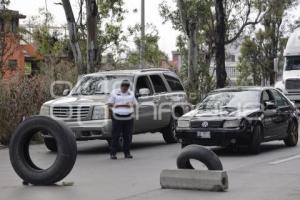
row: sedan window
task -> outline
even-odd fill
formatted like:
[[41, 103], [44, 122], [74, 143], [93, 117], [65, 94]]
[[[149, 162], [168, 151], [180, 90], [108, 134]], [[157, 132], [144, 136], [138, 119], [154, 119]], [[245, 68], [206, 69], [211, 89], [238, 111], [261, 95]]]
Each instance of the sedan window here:
[[223, 91], [225, 92], [221, 92], [213, 93], [203, 100], [203, 102], [199, 105], [199, 109], [202, 110], [216, 110], [223, 109], [228, 110], [232, 109], [235, 110], [243, 108], [259, 108], [260, 106], [260, 91]]
[[272, 93], [274, 97], [275, 101], [277, 107], [289, 106], [289, 102], [277, 91], [276, 90], [272, 90]]

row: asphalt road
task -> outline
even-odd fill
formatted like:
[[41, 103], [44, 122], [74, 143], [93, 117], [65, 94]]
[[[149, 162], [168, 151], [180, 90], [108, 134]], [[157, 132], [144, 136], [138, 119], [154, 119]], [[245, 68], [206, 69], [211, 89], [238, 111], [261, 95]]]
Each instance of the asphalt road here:
[[[120, 159], [115, 161], [110, 160], [108, 154], [109, 150], [105, 141], [92, 141], [79, 143], [78, 148], [79, 149], [77, 162], [73, 172], [63, 181], [74, 182], [74, 186], [55, 186], [47, 187], [23, 186], [20, 180], [14, 172], [10, 164], [7, 149], [0, 150], [0, 200], [11, 200], [15, 199], [30, 200], [58, 200], [62, 199], [83, 200], [142, 200], [150, 199], [161, 200], [197, 200], [201, 199], [210, 200], [220, 199], [225, 200], [251, 200], [255, 199], [262, 200], [274, 199], [289, 200], [299, 199], [300, 195], [300, 146], [293, 148], [286, 148], [282, 142], [275, 142], [264, 144], [261, 155], [253, 156], [249, 155], [242, 149], [235, 152], [227, 149], [214, 148], [214, 150], [220, 157], [223, 163], [224, 168], [228, 171], [229, 179], [229, 192], [215, 192], [172, 190], [164, 190], [160, 189], [159, 180], [159, 176], [162, 169], [176, 169], [176, 158], [180, 150], [179, 144], [171, 145], [165, 145], [160, 134], [134, 136], [133, 154], [134, 160], [128, 160], [122, 159], [123, 155], [119, 154]], [[39, 145], [35, 145], [32, 150], [34, 159], [38, 162], [44, 165], [55, 158], [54, 154], [47, 152], [43, 146]]]

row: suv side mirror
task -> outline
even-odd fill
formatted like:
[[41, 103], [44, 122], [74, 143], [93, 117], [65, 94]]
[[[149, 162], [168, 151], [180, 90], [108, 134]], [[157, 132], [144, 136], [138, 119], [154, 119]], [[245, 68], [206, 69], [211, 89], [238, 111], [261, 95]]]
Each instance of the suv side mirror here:
[[69, 89], [65, 89], [63, 92], [63, 96], [66, 96], [70, 94], [70, 90]]
[[265, 104], [265, 110], [269, 110], [276, 109], [277, 108], [274, 102], [272, 101], [267, 101], [263, 104]]
[[150, 90], [147, 88], [141, 88], [139, 91], [138, 95], [141, 97], [144, 96], [149, 96], [150, 94]]

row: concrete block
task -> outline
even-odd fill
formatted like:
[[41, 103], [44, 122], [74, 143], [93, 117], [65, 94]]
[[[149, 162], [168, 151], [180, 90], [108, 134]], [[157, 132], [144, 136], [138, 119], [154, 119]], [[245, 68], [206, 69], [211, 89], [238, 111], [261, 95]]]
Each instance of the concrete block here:
[[165, 189], [180, 189], [197, 190], [220, 191], [226, 191], [228, 188], [228, 176], [226, 171], [221, 171], [199, 170], [190, 170], [182, 169], [184, 170], [178, 169], [180, 170], [164, 170], [161, 172], [160, 179], [160, 183], [162, 188]]

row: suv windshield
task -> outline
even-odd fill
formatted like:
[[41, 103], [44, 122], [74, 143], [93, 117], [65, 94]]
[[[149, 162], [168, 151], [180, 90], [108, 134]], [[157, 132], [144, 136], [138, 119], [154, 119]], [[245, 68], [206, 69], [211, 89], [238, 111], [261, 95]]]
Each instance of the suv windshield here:
[[256, 108], [260, 106], [260, 91], [256, 91], [252, 90], [254, 91], [229, 91], [213, 93], [206, 97], [203, 101], [198, 107], [198, 109], [203, 110], [235, 110], [243, 108]]
[[300, 56], [291, 56], [286, 58], [287, 60], [286, 67], [286, 71], [295, 70], [300, 70]]
[[112, 90], [113, 90], [120, 87], [121, 82], [124, 80], [129, 80], [131, 83], [133, 79], [131, 76], [106, 75], [108, 76], [87, 76], [81, 79], [77, 85], [75, 87], [72, 93], [72, 95], [99, 95], [110, 94]]

